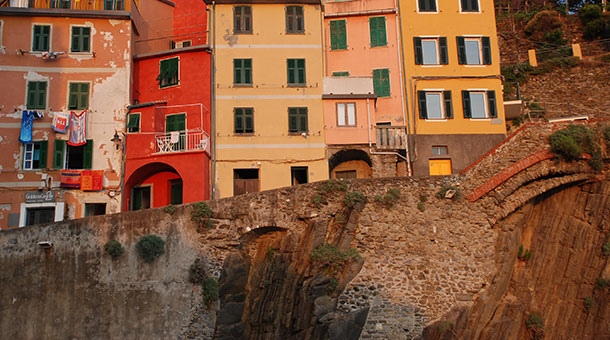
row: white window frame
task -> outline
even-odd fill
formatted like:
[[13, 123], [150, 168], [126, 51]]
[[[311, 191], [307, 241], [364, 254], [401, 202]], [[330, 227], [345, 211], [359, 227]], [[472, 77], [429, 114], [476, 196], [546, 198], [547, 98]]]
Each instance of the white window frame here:
[[53, 202], [51, 203], [21, 203], [20, 208], [19, 227], [24, 227], [26, 222], [26, 210], [29, 208], [35, 208], [54, 207], [55, 211], [54, 222], [63, 221], [64, 214], [64, 210], [65, 202]]
[[[440, 42], [439, 40], [440, 36], [423, 36], [419, 38], [421, 38], [422, 50], [422, 64], [418, 66], [429, 67], [438, 67], [442, 66], [440, 62]], [[425, 63], [426, 57], [424, 46], [424, 41], [434, 41], [435, 45], [436, 57], [436, 62], [433, 64], [427, 64]]]
[[[461, 37], [465, 38], [464, 39], [464, 43], [466, 62], [463, 66], [470, 67], [481, 67], [488, 66], [484, 64], [483, 48], [483, 44], [482, 40], [483, 36], [477, 35], [466, 35]], [[477, 64], [470, 64], [468, 58], [468, 51], [466, 42], [470, 40], [471, 41], [476, 40], [478, 43], [478, 47], [479, 63]]]
[[2, 53], [5, 49], [3, 45], [3, 36], [4, 24], [4, 20], [0, 20], [0, 53]]
[[[356, 103], [354, 102], [342, 102], [340, 103], [336, 103], [337, 121], [337, 127], [356, 127], [357, 125], [356, 110]], [[349, 124], [349, 112], [348, 108], [349, 106], [353, 106], [353, 124]], [[343, 105], [344, 109], [343, 110], [343, 116], [344, 124], [340, 124], [340, 111], [338, 106]]]
[[177, 58], [178, 60], [177, 83], [172, 85], [162, 86], [161, 85], [159, 80], [157, 84], [158, 89], [165, 89], [180, 86], [181, 79], [180, 74], [181, 63], [180, 60], [181, 60], [180, 56], [172, 56], [167, 58], [159, 59], [158, 66], [159, 73], [161, 71], [160, 66], [162, 61]]
[[[45, 52], [52, 52], [53, 50], [53, 24], [49, 23], [39, 22], [33, 22], [31, 25], [31, 35], [29, 47], [30, 53], [35, 54], [41, 54]], [[50, 26], [49, 35], [49, 50], [47, 51], [33, 51], [34, 35], [34, 26]]]
[[[425, 89], [423, 90], [426, 94], [426, 121], [435, 122], [446, 122], [447, 118], [444, 105], [444, 93], [445, 89]], [[430, 111], [428, 105], [428, 96], [427, 98], [428, 93], [432, 93], [439, 94], [440, 101], [441, 117], [442, 118], [429, 118], [429, 113]]]
[[477, 0], [478, 4], [478, 11], [465, 11], [463, 10], [461, 0], [456, 0], [459, 2], [460, 12], [462, 14], [480, 14], [482, 13], [481, 8], [481, 1], [479, 0]]
[[[473, 121], [487, 121], [491, 120], [490, 115], [489, 117], [488, 98], [488, 89], [466, 89], [469, 93], [470, 101], [471, 115], [470, 120]], [[483, 106], [485, 113], [485, 117], [477, 118], [478, 117], [473, 117], [474, 112], [473, 108], [473, 104], [472, 93], [482, 93], [483, 95]]]
[[[35, 168], [33, 167], [34, 155], [34, 145], [35, 143], [39, 143], [42, 141], [31, 141], [33, 142], [23, 144], [23, 150], [22, 169], [25, 170], [38, 170], [41, 168]], [[31, 152], [32, 158], [28, 161], [31, 162], [30, 167], [26, 167], [27, 155], [29, 153], [27, 150], [27, 146], [32, 144], [32, 148]], [[40, 150], [39, 152], [39, 157], [40, 155]]]
[[[66, 109], [69, 111], [81, 111], [90, 110], [90, 106], [92, 97], [92, 85], [93, 85], [91, 81], [68, 81], [66, 96], [67, 100], [66, 101]], [[79, 84], [84, 83], [89, 83], [88, 104], [86, 109], [69, 109], [70, 99], [70, 85], [74, 83]], [[87, 119], [87, 124], [89, 121], [89, 119]], [[47, 87], [48, 89], [48, 84]]]
[[[90, 24], [74, 25], [70, 24], [70, 44], [68, 52], [69, 54], [78, 55], [92, 55], [93, 53], [93, 32], [94, 30], [92, 25]], [[73, 41], [72, 36], [72, 28], [75, 27], [89, 27], [90, 29], [89, 44], [89, 51], [87, 52], [72, 52], [72, 45]]]
[[416, 10], [418, 14], [438, 14], [439, 12], [439, 7], [438, 0], [435, 0], [436, 4], [435, 3], [436, 11], [432, 12], [433, 11], [420, 11], [419, 6], [419, 1], [421, 0], [415, 0], [416, 2]]

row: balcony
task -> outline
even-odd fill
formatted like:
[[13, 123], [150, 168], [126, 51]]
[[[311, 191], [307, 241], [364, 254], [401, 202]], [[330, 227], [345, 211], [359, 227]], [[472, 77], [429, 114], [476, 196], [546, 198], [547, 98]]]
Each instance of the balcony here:
[[404, 126], [376, 126], [376, 145], [377, 149], [386, 150], [394, 150], [405, 149], [407, 144], [407, 140], [405, 131], [406, 127]]
[[210, 151], [209, 138], [208, 134], [203, 131], [194, 131], [177, 131], [168, 133], [158, 134], [155, 137], [155, 150], [154, 154], [169, 154], [185, 152], [193, 152], [204, 151], [209, 154]]
[[128, 0], [0, 0], [0, 7], [25, 8], [48, 9], [60, 9], [83, 10], [129, 10], [129, 2], [125, 2]]

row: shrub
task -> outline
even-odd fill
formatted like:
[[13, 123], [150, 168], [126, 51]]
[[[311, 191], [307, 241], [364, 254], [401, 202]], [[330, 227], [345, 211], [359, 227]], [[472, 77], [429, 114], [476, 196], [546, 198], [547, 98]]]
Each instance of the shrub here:
[[105, 244], [104, 249], [111, 257], [113, 260], [118, 258], [124, 253], [124, 249], [121, 244], [121, 243], [115, 240], [110, 240]]
[[195, 259], [193, 263], [191, 265], [189, 269], [189, 275], [188, 280], [193, 284], [203, 284], [207, 277], [205, 264], [202, 260], [198, 259]]
[[560, 46], [567, 44], [567, 40], [563, 38], [563, 31], [559, 28], [545, 33], [544, 34], [542, 38], [547, 47]]
[[610, 280], [605, 279], [600, 277], [601, 278], [597, 278], [596, 281], [595, 288], [598, 289], [604, 289], [609, 286], [610, 286]]
[[191, 219], [196, 222], [208, 229], [212, 228], [213, 224], [210, 219], [213, 215], [213, 210], [204, 202], [197, 202], [192, 205], [193, 209], [191, 212]]
[[599, 18], [594, 20], [587, 23], [586, 22], [585, 28], [583, 33], [583, 37], [590, 40], [594, 39], [603, 35], [606, 29], [606, 23], [604, 19], [603, 18]]
[[142, 258], [146, 262], [151, 262], [164, 253], [164, 248], [165, 242], [159, 236], [153, 235], [148, 235], [143, 237], [138, 241], [136, 245], [136, 249], [138, 253]]
[[202, 297], [205, 304], [209, 306], [214, 302], [218, 300], [219, 296], [219, 289], [217, 281], [213, 278], [208, 278], [203, 282], [202, 287]]
[[592, 297], [586, 297], [584, 300], [584, 305], [585, 311], [589, 312], [588, 311], [595, 306], [595, 302]]
[[418, 202], [417, 207], [418, 210], [422, 212], [424, 212], [426, 208], [425, 209], [425, 204], [422, 202]]
[[333, 192], [340, 191], [347, 191], [347, 183], [344, 182], [346, 181], [340, 180], [342, 181], [334, 180], [327, 180], [318, 186], [317, 190], [320, 195], [325, 195]]
[[531, 258], [532, 254], [532, 252], [528, 249], [524, 249], [523, 245], [520, 245], [518, 253], [518, 259], [526, 262]]
[[322, 195], [318, 194], [316, 194], [312, 199], [312, 203], [317, 207], [319, 208], [321, 206], [323, 199]]
[[452, 322], [450, 321], [443, 321], [438, 325], [438, 329], [442, 337], [447, 331], [451, 330], [454, 326]]
[[536, 312], [530, 313], [526, 322], [526, 328], [531, 332], [533, 340], [540, 340], [544, 338], [544, 321], [540, 314]]
[[396, 202], [400, 197], [400, 190], [397, 188], [390, 188], [387, 192], [383, 197], [379, 196], [376, 196], [375, 199], [382, 204], [388, 209], [390, 209]]
[[524, 29], [525, 33], [538, 39], [545, 33], [561, 28], [561, 21], [557, 12], [550, 10], [543, 10], [545, 11], [538, 12], [527, 24]]
[[328, 274], [334, 277], [334, 274], [342, 271], [345, 265], [352, 260], [361, 258], [356, 249], [352, 248], [346, 250], [342, 252], [333, 245], [327, 243], [314, 249], [310, 255], [310, 259], [312, 262], [320, 264], [326, 268]]
[[[610, 150], [610, 126], [605, 126], [602, 131], [606, 145]], [[610, 55], [608, 55], [609, 57], [610, 57]], [[610, 58], [609, 59], [610, 62]]]
[[602, 250], [603, 255], [606, 256], [610, 255], [610, 240], [603, 245]]
[[344, 203], [347, 207], [352, 208], [359, 202], [366, 202], [366, 197], [361, 193], [357, 191], [352, 191], [354, 192], [350, 192], [345, 196], [344, 201]]
[[600, 170], [603, 166], [601, 151], [601, 149], [597, 143], [595, 133], [590, 129], [581, 125], [572, 125], [567, 128], [558, 131], [554, 133], [548, 138], [551, 146], [551, 151], [556, 154], [559, 159], [564, 159], [568, 161], [578, 160], [584, 151], [592, 156], [592, 157], [589, 161], [590, 166], [596, 170]]
[[165, 213], [172, 215], [174, 214], [176, 210], [175, 206], [174, 206], [170, 204], [170, 205], [165, 206], [163, 210], [164, 210]]
[[442, 187], [435, 195], [436, 198], [441, 199], [445, 198], [447, 191], [451, 190], [455, 190], [455, 193], [451, 200], [456, 200], [460, 198], [461, 196], [461, 190], [457, 186], [449, 185], [447, 184]]
[[595, 4], [587, 4], [583, 6], [578, 10], [578, 15], [583, 24], [587, 25], [586, 24], [592, 21], [602, 18], [602, 8], [599, 6]]
[[275, 255], [275, 253], [279, 249], [268, 246], [266, 249], [266, 251], [265, 256], [266, 260], [271, 261]]

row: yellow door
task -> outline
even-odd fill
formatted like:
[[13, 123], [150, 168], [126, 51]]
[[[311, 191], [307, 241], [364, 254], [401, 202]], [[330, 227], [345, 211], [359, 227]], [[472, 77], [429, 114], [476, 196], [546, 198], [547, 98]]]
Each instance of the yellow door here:
[[451, 160], [449, 159], [430, 159], [429, 162], [429, 169], [430, 175], [449, 175], [452, 173], [451, 164]]

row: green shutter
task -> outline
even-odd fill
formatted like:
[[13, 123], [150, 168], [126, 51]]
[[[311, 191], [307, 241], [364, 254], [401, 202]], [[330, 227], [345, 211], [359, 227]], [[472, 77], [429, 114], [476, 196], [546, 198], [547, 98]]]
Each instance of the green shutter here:
[[[131, 130], [128, 131], [130, 132], [137, 132], [138, 128], [139, 128], [140, 115], [139, 113], [135, 113], [133, 114], [129, 114], [128, 119], [128, 123], [126, 127]], [[135, 129], [136, 131], [132, 131], [132, 129]]]
[[289, 108], [289, 132], [296, 132], [298, 131], [297, 120], [296, 109], [294, 108]]
[[423, 63], [423, 51], [421, 39], [422, 38], [416, 37], [413, 38], [414, 44], [415, 64], [418, 65], [422, 65]]
[[373, 72], [373, 79], [374, 91], [377, 97], [388, 97], [391, 95], [390, 92], [389, 69], [374, 69]]
[[242, 76], [241, 78], [242, 59], [234, 59], [234, 84], [240, 84], [241, 82]]
[[66, 142], [62, 140], [57, 140], [57, 138], [54, 142], [54, 149], [53, 164], [53, 168], [56, 169], [63, 169], [64, 167], [64, 154], [66, 146]]
[[47, 165], [47, 157], [48, 145], [48, 141], [40, 141], [39, 143], [40, 147], [39, 154], [39, 168], [41, 169], [45, 169]]
[[83, 157], [83, 169], [84, 169], [88, 170], [92, 168], [93, 148], [93, 140], [87, 140], [87, 141], [84, 148]]
[[332, 72], [332, 76], [335, 77], [348, 77], [350, 75], [349, 72], [350, 71], [341, 71], [337, 72]]
[[292, 84], [295, 83], [295, 73], [294, 75], [295, 66], [294, 68], [295, 60], [293, 59], [288, 59], [287, 62], [287, 70], [288, 80], [288, 84]]
[[301, 108], [300, 110], [299, 108], [300, 118], [300, 130], [298, 131], [308, 131], [308, 122], [307, 109], [305, 108]]
[[466, 64], [466, 54], [465, 41], [464, 37], [459, 36], [457, 37], [456, 37], [458, 52], [458, 62], [461, 66], [462, 65]]
[[185, 130], [185, 115], [183, 114], [176, 114], [174, 115], [170, 115], [166, 116], [166, 132], [178, 131], [182, 131]]
[[80, 27], [72, 27], [72, 41], [71, 52], [78, 52], [80, 51], [79, 38]]
[[244, 125], [245, 127], [245, 132], [250, 133], [251, 133], [254, 131], [253, 124], [253, 109], [247, 109], [245, 113], [245, 121]]
[[330, 30], [331, 50], [336, 50], [347, 49], [346, 25], [346, 20], [330, 20]]
[[440, 64], [445, 65], [449, 64], [448, 63], [448, 59], [447, 42], [447, 38], [445, 37], [439, 37], [439, 42], [440, 60]]
[[69, 109], [76, 109], [78, 106], [78, 83], [70, 83], [69, 92]]
[[26, 105], [27, 109], [46, 109], [46, 96], [47, 82], [28, 82], [27, 89], [27, 96]]
[[464, 118], [470, 118], [472, 117], [470, 99], [470, 92], [468, 91], [463, 90], [462, 93], [462, 98], [463, 110]]
[[422, 119], [426, 119], [427, 117], [426, 95], [426, 91], [418, 91], [418, 95], [419, 113], [419, 118]]
[[497, 118], [497, 114], [496, 99], [495, 91], [488, 91], [487, 93], [489, 114], [491, 118]]
[[86, 109], [88, 108], [89, 88], [89, 83], [82, 83], [78, 85], [80, 85], [79, 98], [79, 104], [77, 108], [80, 109]]
[[448, 120], [453, 118], [452, 99], [452, 95], [450, 90], [448, 90], [443, 93], [445, 108], [445, 116]]
[[30, 109], [35, 108], [36, 104], [35, 103], [36, 99], [36, 95], [37, 83], [35, 82], [28, 82], [27, 85], [27, 93], [28, 91], [27, 100], [27, 108]]
[[483, 64], [486, 65], [491, 65], [492, 63], [490, 40], [490, 38], [488, 37], [482, 37], [481, 40], [482, 44]]
[[371, 17], [369, 20], [370, 35], [371, 47], [382, 46], [387, 46], [387, 39], [385, 17]]
[[234, 132], [237, 133], [243, 133], [244, 131], [243, 120], [242, 109], [238, 108], [234, 109]]

